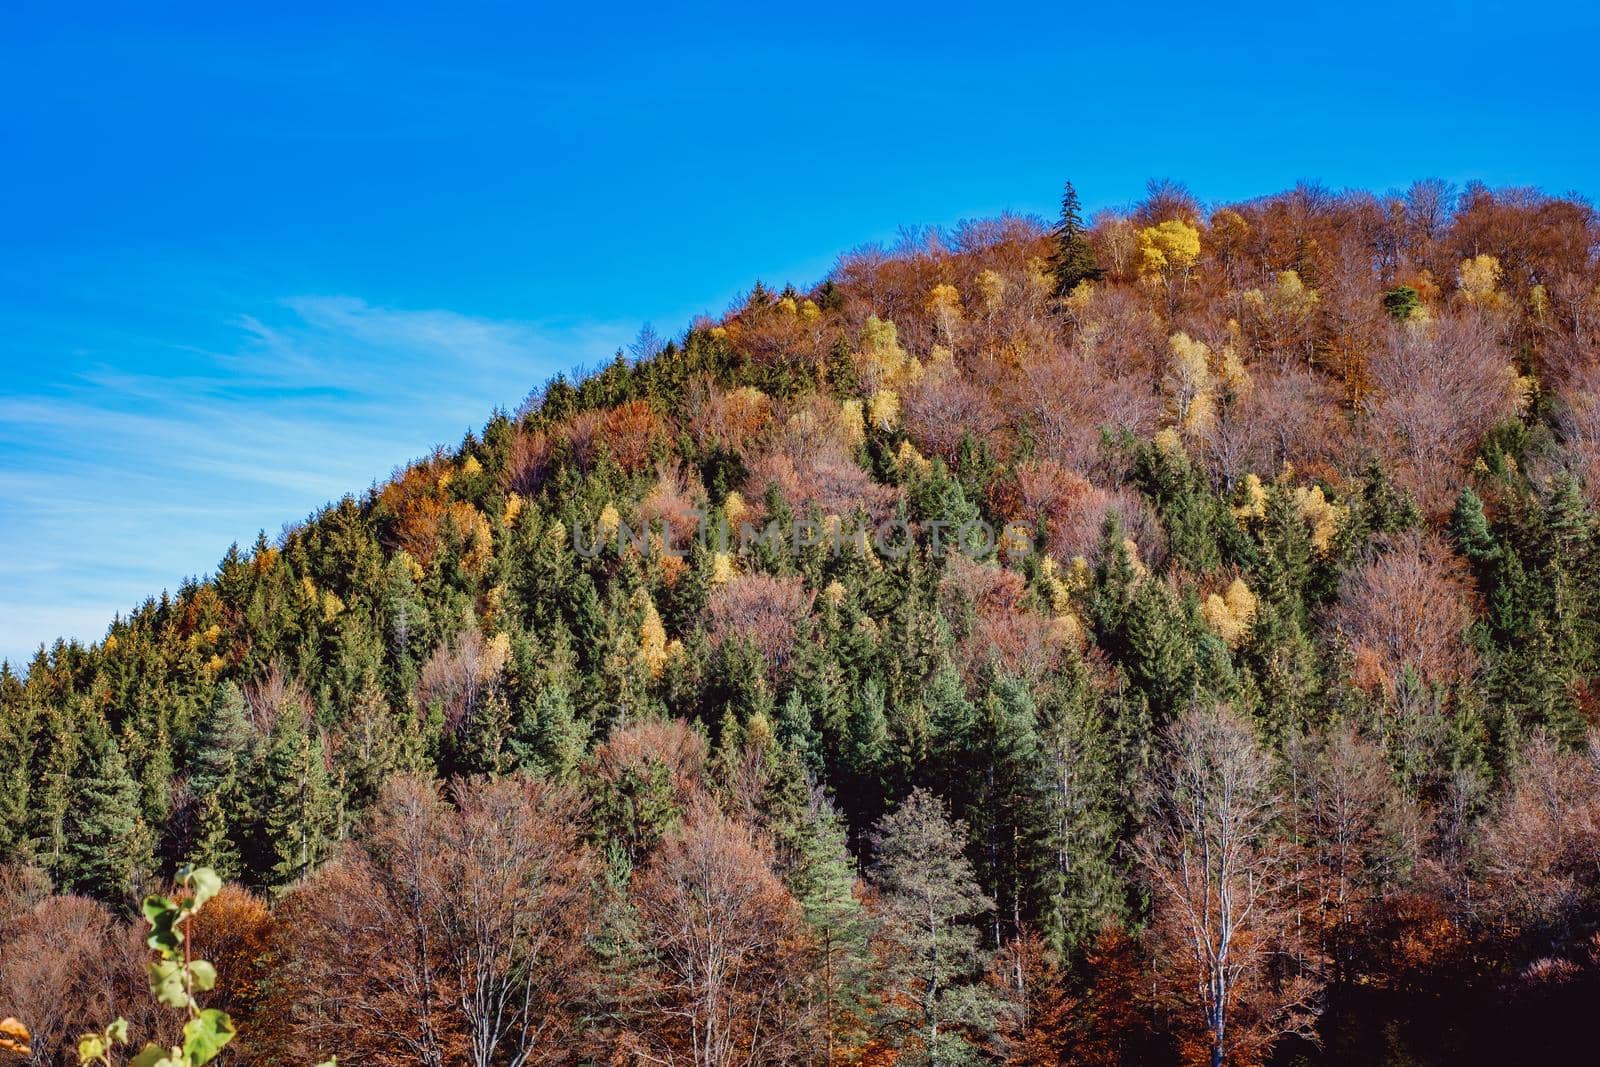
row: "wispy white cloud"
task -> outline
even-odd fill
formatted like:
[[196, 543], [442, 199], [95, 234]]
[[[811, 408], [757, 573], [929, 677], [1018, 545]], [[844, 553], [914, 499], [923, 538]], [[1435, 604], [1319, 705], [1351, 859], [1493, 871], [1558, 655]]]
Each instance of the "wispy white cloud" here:
[[0, 398], [0, 645], [0, 657], [21, 663], [57, 636], [97, 639], [113, 617], [188, 576], [210, 572], [229, 544], [302, 519], [323, 503], [381, 480], [400, 465], [481, 425], [494, 406], [514, 407], [527, 392], [557, 371], [603, 361], [633, 332], [623, 324], [500, 322], [446, 311], [386, 308], [348, 297], [302, 297], [236, 320], [237, 344], [223, 351], [173, 347], [161, 366], [99, 365], [82, 370], [31, 396]]

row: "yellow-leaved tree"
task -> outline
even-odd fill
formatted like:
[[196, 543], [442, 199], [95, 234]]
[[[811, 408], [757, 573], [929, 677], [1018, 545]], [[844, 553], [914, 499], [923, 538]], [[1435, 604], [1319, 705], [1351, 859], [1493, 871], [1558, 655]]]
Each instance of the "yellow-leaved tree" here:
[[1207, 596], [1201, 607], [1201, 615], [1206, 624], [1231, 647], [1237, 647], [1248, 633], [1257, 611], [1258, 599], [1242, 579], [1236, 577], [1222, 594], [1213, 593]]
[[1208, 346], [1184, 332], [1178, 332], [1169, 339], [1170, 363], [1163, 381], [1163, 388], [1168, 397], [1169, 414], [1175, 425], [1186, 434], [1201, 434], [1209, 430], [1215, 421], [1217, 400], [1218, 382], [1211, 369], [1212, 356]]
[[920, 374], [922, 368], [919, 361], [907, 353], [900, 343], [896, 324], [870, 315], [861, 329], [857, 362], [862, 381], [869, 389], [888, 388], [899, 388], [913, 383]]
[[927, 309], [934, 319], [945, 344], [953, 346], [955, 329], [963, 322], [964, 310], [959, 292], [954, 285], [946, 283], [934, 286], [930, 291], [926, 301]]
[[1186, 273], [1198, 259], [1201, 249], [1199, 229], [1181, 220], [1171, 219], [1139, 231], [1137, 244], [1142, 274], [1170, 277]]
[[1495, 309], [1503, 306], [1506, 301], [1505, 295], [1497, 289], [1503, 273], [1502, 265], [1494, 255], [1480, 254], [1462, 261], [1457, 270], [1458, 291], [1461, 299], [1467, 304], [1487, 309]]
[[1290, 269], [1277, 272], [1273, 284], [1265, 289], [1253, 288], [1240, 294], [1249, 319], [1253, 325], [1252, 333], [1259, 335], [1270, 349], [1282, 352], [1295, 351], [1309, 362], [1315, 356], [1315, 317], [1321, 294], [1306, 285], [1297, 271]]
[[985, 269], [977, 275], [976, 283], [984, 312], [990, 315], [994, 314], [1000, 307], [1007, 289], [1007, 283], [1004, 277], [993, 269]]

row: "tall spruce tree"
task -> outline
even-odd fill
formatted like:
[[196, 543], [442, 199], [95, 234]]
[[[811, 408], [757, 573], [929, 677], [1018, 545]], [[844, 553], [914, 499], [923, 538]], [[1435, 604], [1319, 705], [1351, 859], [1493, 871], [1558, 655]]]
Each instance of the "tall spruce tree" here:
[[870, 821], [882, 808], [885, 778], [890, 769], [890, 730], [885, 704], [885, 687], [880, 675], [873, 675], [868, 679], [852, 703], [840, 764], [840, 795], [858, 827]]
[[285, 886], [310, 872], [325, 856], [340, 827], [340, 801], [328, 774], [323, 741], [308, 725], [297, 708], [289, 707], [281, 711], [259, 771], [260, 848], [255, 876], [262, 885]]
[[209, 867], [225, 880], [238, 879], [243, 869], [241, 851], [234, 838], [229, 812], [220, 793], [212, 790], [197, 798], [192, 818], [193, 826], [185, 862], [196, 867]]
[[869, 942], [870, 921], [857, 890], [857, 868], [847, 846], [848, 831], [843, 818], [819, 795], [814, 795], [795, 836], [794, 857], [786, 878], [814, 940], [817, 970], [816, 999], [825, 1034], [825, 1064], [836, 1063], [839, 1046], [855, 1044], [870, 1005], [871, 957]]
[[978, 979], [982, 963], [979, 928], [971, 923], [988, 915], [995, 905], [981, 890], [964, 850], [968, 827], [949, 818], [944, 805], [934, 794], [918, 788], [878, 823], [871, 840], [876, 858], [870, 876], [879, 891], [883, 941], [892, 955], [884, 981], [887, 1002], [879, 1017], [887, 1040], [900, 1051], [899, 1064], [955, 1064], [975, 1061], [977, 1055], [962, 1027], [984, 1025], [989, 1007]]
[[247, 717], [245, 700], [239, 689], [231, 682], [225, 682], [217, 691], [201, 722], [190, 766], [190, 788], [198, 795], [228, 788], [236, 782], [240, 772], [247, 763], [256, 734]]
[[14, 857], [14, 861], [27, 861], [33, 859], [34, 843], [27, 837], [28, 815], [31, 809], [32, 791], [28, 757], [31, 747], [29, 735], [33, 709], [24, 709], [19, 701], [12, 702], [12, 694], [5, 692], [6, 684], [12, 681], [9, 665], [0, 662], [0, 750], [11, 754], [11, 758], [0, 762], [0, 855]]
[[812, 710], [798, 690], [792, 688], [778, 709], [775, 727], [778, 741], [799, 759], [806, 775], [819, 780], [825, 772], [820, 732], [815, 724]]
[[1481, 498], [1469, 487], [1463, 487], [1454, 507], [1450, 524], [1450, 533], [1460, 551], [1479, 569], [1484, 568], [1498, 559], [1500, 552]]
[[370, 678], [358, 691], [341, 731], [341, 740], [336, 751], [335, 768], [343, 790], [345, 809], [354, 815], [363, 812], [376, 802], [386, 780], [396, 772], [422, 770], [422, 742], [416, 716], [409, 708], [397, 715], [374, 680]]
[[153, 838], [140, 813], [139, 790], [116, 743], [107, 737], [94, 748], [75, 781], [72, 800], [66, 814], [64, 833], [66, 844], [60, 880], [66, 887], [117, 906], [130, 906], [143, 881], [154, 873]]
[[1068, 181], [1063, 189], [1061, 215], [1052, 235], [1055, 243], [1051, 266], [1056, 283], [1056, 294], [1063, 296], [1070, 294], [1081, 282], [1097, 280], [1103, 275], [1087, 239], [1078, 196], [1072, 183]]
[[1043, 805], [1049, 820], [1046, 842], [1053, 862], [1042, 887], [1044, 902], [1039, 927], [1048, 945], [1064, 958], [1086, 947], [1107, 921], [1121, 916], [1126, 906], [1126, 882], [1117, 860], [1119, 819], [1115, 772], [1115, 745], [1085, 664], [1076, 658], [1039, 704], [1039, 731], [1043, 752], [1046, 797]]
[[1051, 862], [1049, 852], [1048, 801], [1044, 754], [1037, 731], [1037, 712], [1032, 694], [1022, 680], [1003, 674], [994, 678], [982, 703], [978, 747], [965, 761], [977, 778], [974, 789], [975, 801], [965, 814], [972, 831], [980, 879], [997, 906], [993, 916], [992, 947], [1018, 933], [1042, 911], [1043, 888]]

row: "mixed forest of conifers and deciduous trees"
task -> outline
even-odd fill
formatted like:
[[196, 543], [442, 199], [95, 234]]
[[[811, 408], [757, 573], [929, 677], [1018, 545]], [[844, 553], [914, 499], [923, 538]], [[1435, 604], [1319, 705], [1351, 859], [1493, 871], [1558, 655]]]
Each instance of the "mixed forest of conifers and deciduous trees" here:
[[228, 550], [213, 575], [137, 607], [92, 647], [63, 642], [0, 674], [0, 1013], [26, 1025], [34, 1064], [76, 1063], [79, 1035], [121, 1014], [140, 1042], [174, 1025], [149, 1005], [141, 895], [167, 891], [186, 863], [212, 867], [228, 883], [191, 919], [190, 942], [220, 976], [199, 1002], [232, 1015], [228, 1063], [469, 1064], [1438, 1064], [1580, 1062], [1600, 973], [1600, 220], [1582, 199], [1428, 181], [1389, 195], [1311, 187], [1210, 209], [1170, 182], [1130, 208], [1084, 219], [1069, 185], [1059, 222], [1004, 216], [850, 252], [812, 289], [756, 287], [732, 309], [576, 380], [556, 379], [470, 437], [268, 539]]

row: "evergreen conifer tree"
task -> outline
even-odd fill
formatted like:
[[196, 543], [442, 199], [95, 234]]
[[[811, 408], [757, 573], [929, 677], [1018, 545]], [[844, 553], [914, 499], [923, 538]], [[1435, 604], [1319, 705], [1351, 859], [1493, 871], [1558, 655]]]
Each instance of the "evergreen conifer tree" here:
[[950, 819], [941, 800], [920, 788], [877, 824], [872, 840], [875, 861], [870, 875], [880, 894], [882, 918], [881, 937], [894, 956], [884, 980], [888, 994], [881, 1018], [887, 1031], [886, 1036], [902, 1053], [898, 1062], [920, 1064], [960, 1063], [976, 1057], [959, 1026], [982, 1022], [986, 1005], [977, 979], [982, 959], [979, 930], [970, 921], [987, 915], [995, 905], [982, 892], [963, 850], [968, 827]]
[[254, 874], [259, 883], [275, 886], [287, 885], [310, 872], [326, 854], [339, 829], [341, 813], [338, 796], [329, 777], [322, 739], [313, 733], [296, 707], [281, 710], [259, 770], [261, 851]]
[[1046, 942], [1063, 958], [1087, 945], [1107, 921], [1120, 917], [1125, 907], [1125, 886], [1116, 858], [1119, 847], [1114, 745], [1087, 670], [1081, 660], [1075, 660], [1039, 705], [1039, 733], [1043, 751], [1044, 809], [1049, 819], [1045, 840], [1052, 862], [1039, 890], [1044, 903], [1039, 925]]
[[1486, 515], [1482, 499], [1468, 486], [1461, 490], [1454, 508], [1450, 524], [1450, 533], [1461, 552], [1478, 568], [1485, 568], [1499, 557], [1499, 548]]
[[138, 787], [116, 743], [107, 737], [94, 747], [74, 783], [72, 801], [67, 810], [64, 831], [66, 848], [60, 880], [66, 887], [118, 906], [130, 906], [141, 883], [154, 872], [153, 837], [140, 812]]
[[1080, 282], [1100, 279], [1102, 273], [1087, 240], [1078, 196], [1072, 183], [1068, 181], [1064, 186], [1060, 217], [1053, 233], [1055, 247], [1051, 264], [1058, 295], [1067, 296]]
[[825, 1031], [825, 1063], [835, 1063], [840, 1044], [853, 1044], [869, 1007], [871, 957], [869, 944], [870, 920], [856, 891], [857, 877], [856, 864], [847, 847], [847, 829], [843, 820], [825, 801], [815, 797], [806, 814], [793, 863], [786, 880], [801, 909], [816, 946], [818, 1011]]

